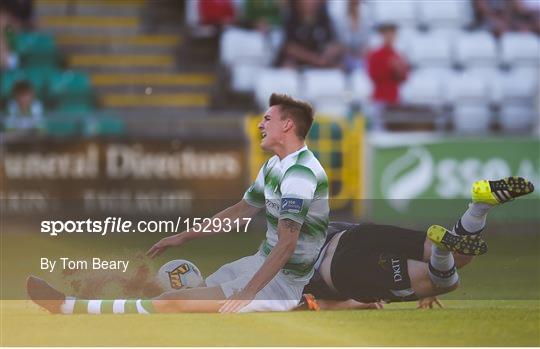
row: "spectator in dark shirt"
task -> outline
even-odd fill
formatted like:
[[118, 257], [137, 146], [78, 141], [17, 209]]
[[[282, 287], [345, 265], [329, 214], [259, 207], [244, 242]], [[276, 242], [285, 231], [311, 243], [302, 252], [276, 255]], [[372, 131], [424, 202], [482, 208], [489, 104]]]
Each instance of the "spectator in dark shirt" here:
[[486, 29], [492, 32], [496, 37], [500, 37], [504, 32], [511, 31], [530, 31], [540, 34], [540, 0], [472, 0], [475, 21], [473, 25], [480, 28]]
[[399, 104], [399, 86], [407, 79], [409, 68], [407, 61], [394, 49], [394, 44], [396, 37], [397, 29], [396, 25], [388, 23], [379, 25], [379, 31], [383, 38], [383, 43], [380, 48], [370, 53], [368, 57], [368, 68], [369, 74], [374, 86], [370, 115], [371, 127], [374, 129], [382, 129], [383, 125], [381, 120], [381, 116], [384, 112], [387, 106]]
[[540, 0], [513, 0], [513, 7], [519, 22], [518, 30], [522, 30], [531, 31], [540, 36]]
[[13, 17], [16, 22], [18, 27], [24, 29], [33, 29], [33, 0], [3, 0], [4, 5], [7, 10]]
[[340, 67], [343, 53], [343, 48], [336, 40], [329, 16], [322, 0], [297, 0], [291, 2], [291, 10], [285, 26], [286, 36], [285, 42], [281, 56], [277, 65], [294, 68], [301, 66], [324, 68]]

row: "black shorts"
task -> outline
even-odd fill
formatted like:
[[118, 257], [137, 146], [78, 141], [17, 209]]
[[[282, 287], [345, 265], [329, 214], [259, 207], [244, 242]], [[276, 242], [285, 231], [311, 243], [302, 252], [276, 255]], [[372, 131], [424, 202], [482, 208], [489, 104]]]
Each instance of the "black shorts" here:
[[345, 230], [339, 241], [333, 256], [331, 267], [331, 276], [334, 286], [338, 290], [337, 294], [328, 288], [317, 272], [304, 290], [304, 293], [312, 293], [316, 298], [325, 299], [352, 299], [362, 302], [372, 302], [381, 300], [390, 301], [405, 301], [418, 299], [411, 288], [407, 265], [407, 259], [422, 260], [426, 233], [393, 226], [373, 224], [350, 224], [346, 226], [341, 225], [339, 231]]

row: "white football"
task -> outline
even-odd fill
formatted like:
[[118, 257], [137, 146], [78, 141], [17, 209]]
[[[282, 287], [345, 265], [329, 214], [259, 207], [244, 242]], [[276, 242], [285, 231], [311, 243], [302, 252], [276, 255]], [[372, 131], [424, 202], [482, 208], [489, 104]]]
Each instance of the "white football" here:
[[164, 291], [173, 291], [188, 288], [198, 287], [203, 281], [202, 274], [195, 264], [187, 260], [177, 259], [165, 263], [159, 270], [156, 277], [158, 283]]

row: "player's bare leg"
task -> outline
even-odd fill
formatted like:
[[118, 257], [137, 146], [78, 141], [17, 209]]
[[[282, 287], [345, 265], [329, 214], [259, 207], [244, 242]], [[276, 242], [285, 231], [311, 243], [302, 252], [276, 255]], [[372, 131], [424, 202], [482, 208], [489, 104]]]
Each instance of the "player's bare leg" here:
[[43, 280], [34, 276], [30, 276], [27, 280], [27, 291], [31, 300], [51, 313], [56, 314], [72, 314], [77, 313], [100, 314], [113, 314], [136, 313], [142, 314], [159, 313], [197, 312], [201, 313], [218, 312], [225, 297], [220, 287], [204, 287], [167, 292], [151, 300], [126, 300], [122, 299], [112, 300], [93, 300], [77, 299], [73, 297], [69, 297]]
[[199, 313], [203, 312], [208, 313], [217, 313], [226, 298], [221, 288], [219, 287], [200, 287], [198, 288], [194, 288], [168, 292], [162, 294], [153, 300], [153, 304], [156, 312], [161, 313], [195, 312]]

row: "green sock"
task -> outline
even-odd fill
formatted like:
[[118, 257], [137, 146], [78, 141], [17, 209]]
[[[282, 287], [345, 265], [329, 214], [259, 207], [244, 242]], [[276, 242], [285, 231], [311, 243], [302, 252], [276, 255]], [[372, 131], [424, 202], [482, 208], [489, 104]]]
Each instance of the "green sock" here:
[[136, 300], [88, 300], [78, 299], [71, 297], [67, 297], [61, 308], [61, 312], [64, 314], [148, 314], [155, 313], [155, 309], [152, 300], [144, 300], [140, 299]]

